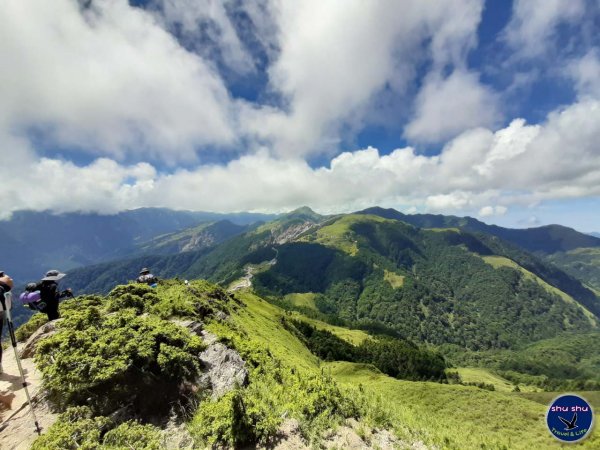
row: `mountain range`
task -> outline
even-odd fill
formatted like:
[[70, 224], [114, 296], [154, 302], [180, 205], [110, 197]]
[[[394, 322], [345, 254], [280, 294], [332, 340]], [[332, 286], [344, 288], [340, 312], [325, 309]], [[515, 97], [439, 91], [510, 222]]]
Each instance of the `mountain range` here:
[[[191, 251], [157, 254], [171, 238], [157, 239], [156, 253], [147, 245], [145, 255], [73, 270], [68, 279], [71, 286], [81, 291], [106, 293], [113, 285], [134, 279], [140, 267], [149, 266], [161, 277], [204, 278], [225, 286], [248, 283], [265, 298], [292, 306], [297, 299], [314, 314], [355, 326], [388, 329], [400, 336], [437, 345], [451, 344], [470, 349], [513, 348], [521, 344], [554, 337], [564, 332], [597, 330], [600, 317], [600, 299], [592, 287], [593, 277], [579, 279], [549, 260], [563, 254], [581, 253], [583, 247], [594, 254], [600, 247], [600, 240], [559, 225], [523, 230], [514, 230], [488, 225], [471, 218], [427, 215], [405, 215], [397, 211], [373, 208], [353, 214], [322, 216], [305, 207], [233, 236], [213, 246]], [[596, 261], [589, 264], [598, 269]]]
[[[110, 444], [117, 434], [122, 445], [173, 435], [171, 424], [154, 420], [162, 405], [181, 405], [183, 388], [195, 385], [199, 371], [220, 367], [220, 363], [200, 364], [195, 359], [219, 352], [227, 363], [238, 361], [238, 370], [222, 370], [212, 386], [229, 383], [234, 389], [219, 400], [203, 391], [186, 413], [188, 437], [201, 447], [220, 445], [236, 448], [286, 433], [288, 414], [304, 426], [301, 438], [320, 442], [337, 420], [352, 418], [365, 422], [350, 427], [367, 436], [364, 424], [386, 431], [399, 423], [411, 433], [393, 432], [412, 443], [416, 435], [435, 448], [552, 448], [552, 437], [540, 438], [546, 404], [558, 393], [541, 391], [582, 391], [596, 403], [600, 381], [600, 296], [596, 288], [600, 239], [557, 225], [516, 231], [489, 225], [472, 218], [428, 215], [406, 215], [391, 209], [371, 208], [351, 214], [323, 216], [305, 207], [284, 215], [247, 223], [214, 217], [165, 233], [165, 227], [122, 240], [127, 243], [100, 257], [116, 259], [70, 270], [61, 285], [74, 288], [77, 297], [62, 303], [63, 325], [40, 341], [38, 364], [51, 400], [68, 409], [38, 442], [39, 448], [61, 448], [64, 437], [87, 437], [79, 443]], [[161, 278], [156, 288], [130, 282], [145, 265]], [[95, 424], [124, 410], [123, 424], [105, 433], [94, 433]], [[47, 319], [38, 313], [17, 331], [21, 340], [34, 333]], [[244, 365], [250, 372], [244, 384], [233, 378]], [[595, 449], [599, 441], [593, 436], [583, 447]], [[133, 428], [133, 419], [143, 422], [145, 428]], [[182, 225], [171, 218], [167, 225], [173, 228]]]
[[[142, 208], [110, 215], [79, 213], [53, 214], [49, 212], [22, 211], [13, 213], [9, 220], [0, 221], [0, 233], [3, 237], [0, 255], [0, 269], [6, 270], [20, 283], [41, 277], [47, 270], [57, 268], [64, 271], [105, 261], [145, 253], [148, 246], [158, 253], [194, 249], [198, 250], [207, 245], [213, 245], [244, 229], [248, 224], [271, 220], [276, 216], [250, 213], [224, 214], [204, 212], [176, 211], [163, 208]], [[164, 236], [186, 230], [183, 235], [168, 237]], [[210, 226], [219, 221], [226, 221], [215, 227]]]

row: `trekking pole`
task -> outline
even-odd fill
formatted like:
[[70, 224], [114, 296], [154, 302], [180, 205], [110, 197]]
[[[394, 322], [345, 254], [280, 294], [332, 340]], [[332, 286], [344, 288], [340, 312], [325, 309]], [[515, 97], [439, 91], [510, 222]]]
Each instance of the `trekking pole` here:
[[7, 324], [18, 368], [22, 379], [22, 383], [30, 409], [31, 414], [35, 425], [35, 430], [38, 435], [41, 435], [41, 429], [39, 425], [35, 414], [25, 378], [19, 355], [18, 354], [16, 337], [14, 331], [14, 327], [11, 314], [12, 300], [11, 292], [4, 293], [5, 299], [2, 305], [6, 315]]

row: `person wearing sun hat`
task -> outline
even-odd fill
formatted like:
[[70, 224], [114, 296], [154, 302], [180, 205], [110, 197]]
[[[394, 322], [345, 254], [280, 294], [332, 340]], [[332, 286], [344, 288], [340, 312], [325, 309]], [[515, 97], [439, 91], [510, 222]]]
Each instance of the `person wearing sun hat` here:
[[37, 288], [40, 292], [41, 300], [45, 306], [41, 311], [47, 314], [49, 321], [58, 319], [60, 316], [58, 307], [60, 299], [73, 296], [71, 289], [60, 292], [58, 289], [58, 282], [67, 275], [57, 270], [49, 270], [38, 284]]
[[156, 287], [158, 281], [157, 277], [152, 274], [148, 268], [144, 268], [139, 272], [139, 276], [136, 280], [137, 283], [140, 283], [147, 284], [152, 287]]

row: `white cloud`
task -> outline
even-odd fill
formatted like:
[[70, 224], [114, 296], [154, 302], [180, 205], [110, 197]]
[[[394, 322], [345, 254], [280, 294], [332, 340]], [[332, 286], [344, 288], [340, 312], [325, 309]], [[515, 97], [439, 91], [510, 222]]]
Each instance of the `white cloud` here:
[[507, 127], [494, 132], [482, 128], [468, 131], [448, 143], [439, 156], [418, 155], [411, 147], [398, 149], [385, 156], [372, 148], [343, 153], [333, 159], [327, 167], [313, 168], [300, 158], [275, 158], [266, 150], [242, 157], [225, 165], [200, 166], [194, 169], [180, 169], [170, 174], [160, 173], [147, 164], [121, 165], [109, 159], [100, 159], [85, 167], [78, 167], [67, 161], [45, 159], [29, 161], [30, 171], [16, 170], [7, 162], [0, 193], [6, 200], [3, 205], [5, 214], [17, 209], [92, 210], [107, 212], [142, 206], [160, 206], [200, 210], [231, 211], [247, 210], [262, 211], [280, 211], [307, 204], [323, 212], [348, 211], [379, 204], [383, 206], [419, 205], [432, 212], [478, 214], [483, 217], [504, 215], [511, 205], [526, 206], [552, 199], [600, 196], [600, 153], [596, 150], [600, 137], [600, 102], [589, 99], [550, 114], [547, 121], [540, 125], [528, 125], [522, 120], [516, 120]]
[[33, 129], [41, 132], [47, 144], [81, 148], [92, 153], [123, 157], [126, 153], [151, 156], [171, 162], [194, 158], [196, 146], [230, 144], [235, 138], [229, 95], [220, 78], [198, 57], [184, 50], [173, 37], [159, 26], [150, 14], [136, 8], [131, 8], [125, 0], [108, 0], [93, 2], [89, 9], [81, 10], [77, 2], [58, 0], [52, 2], [16, 0], [8, 0], [0, 11], [0, 53], [9, 70], [0, 71], [0, 125], [10, 130], [23, 132]]
[[592, 49], [579, 59], [571, 62], [567, 67], [567, 73], [575, 82], [575, 87], [580, 97], [592, 97], [600, 100], [600, 56], [597, 49]]
[[505, 214], [508, 210], [509, 209], [504, 206], [489, 206], [489, 205], [480, 209], [478, 214], [480, 217], [484, 217], [501, 216]]
[[212, 51], [219, 52], [223, 62], [235, 71], [242, 73], [253, 72], [256, 68], [252, 56], [245, 44], [241, 41], [236, 29], [236, 25], [229, 16], [228, 9], [232, 9], [236, 12], [245, 12], [244, 5], [236, 5], [233, 1], [205, 0], [154, 0], [152, 3], [157, 12], [156, 17], [164, 21], [167, 28], [180, 30], [187, 42], [192, 43], [200, 40], [200, 45], [194, 45], [197, 51], [209, 59]]
[[415, 103], [416, 110], [415, 116], [405, 129], [405, 135], [410, 139], [423, 142], [440, 142], [453, 137], [466, 129], [481, 126], [493, 126], [499, 119], [498, 96], [490, 89], [480, 83], [476, 74], [463, 71], [454, 71], [449, 77], [443, 78], [437, 74], [433, 74], [427, 78], [423, 87], [416, 98]]
[[[578, 93], [577, 103], [552, 112], [544, 123], [532, 125], [519, 118], [497, 131], [500, 114], [498, 94], [480, 82], [479, 75], [466, 66], [467, 55], [476, 43], [483, 2], [479, 0], [344, 2], [326, 0], [302, 3], [263, 0], [247, 5], [213, 1], [157, 0], [152, 11], [130, 7], [125, 0], [99, 0], [83, 11], [72, 1], [9, 0], [0, 11], [0, 53], [11, 68], [0, 73], [0, 153], [5, 161], [0, 193], [5, 198], [3, 215], [20, 208], [112, 212], [144, 205], [222, 211], [254, 210], [277, 211], [308, 204], [324, 212], [353, 210], [378, 204], [419, 210], [501, 216], [513, 205], [532, 205], [548, 199], [600, 196], [600, 108], [598, 52], [594, 50], [567, 66]], [[382, 156], [374, 147], [336, 155], [326, 167], [312, 168], [304, 158], [313, 153], [335, 154], [344, 131], [367, 125], [374, 103], [388, 93], [404, 100], [409, 110], [418, 69], [430, 67], [413, 104], [415, 112], [405, 129], [405, 136], [418, 142], [444, 143], [440, 155], [424, 156], [409, 146]], [[246, 102], [233, 100], [209, 55], [218, 50], [228, 68], [243, 74], [256, 70], [252, 55], [226, 8], [242, 8], [252, 22], [256, 39], [267, 53], [270, 65], [267, 97], [279, 97], [281, 102]], [[539, 10], [518, 1], [507, 34], [509, 41], [529, 55], [544, 54], [537, 41], [551, 39], [557, 24], [581, 16], [577, 4], [550, 2]], [[188, 51], [166, 30], [181, 26], [184, 34], [195, 36], [203, 26], [210, 26], [211, 48]], [[235, 149], [241, 156], [225, 165], [194, 165], [199, 148]], [[56, 156], [43, 158], [38, 141], [48, 148], [85, 150], [96, 160], [82, 166]], [[175, 169], [181, 161], [189, 161], [187, 168]], [[525, 27], [530, 14], [531, 29]], [[154, 166], [140, 161], [154, 160]]]
[[369, 120], [364, 116], [372, 100], [386, 87], [403, 93], [413, 81], [417, 64], [429, 55], [437, 66], [464, 64], [465, 52], [474, 45], [483, 3], [479, 0], [443, 1], [432, 3], [417, 1], [340, 2], [327, 0], [310, 2], [281, 2], [275, 9], [279, 26], [279, 55], [269, 70], [271, 88], [284, 96], [287, 103], [284, 110], [252, 106], [243, 112], [242, 121], [248, 131], [273, 144], [276, 152], [282, 155], [297, 155], [334, 150], [341, 126], [357, 120]]
[[558, 26], [562, 23], [573, 23], [582, 17], [586, 10], [586, 0], [515, 0], [513, 7], [513, 15], [505, 31], [506, 40], [517, 51], [516, 56], [527, 57], [534, 57], [543, 55], [554, 43], [554, 34]]

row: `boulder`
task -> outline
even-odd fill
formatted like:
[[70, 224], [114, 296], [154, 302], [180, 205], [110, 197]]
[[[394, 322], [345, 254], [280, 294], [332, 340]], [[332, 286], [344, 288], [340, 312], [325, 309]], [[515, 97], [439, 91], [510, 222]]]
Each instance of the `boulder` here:
[[205, 331], [201, 333], [208, 346], [199, 356], [201, 362], [203, 373], [199, 376], [198, 385], [212, 389], [212, 399], [218, 399], [236, 387], [246, 385], [248, 378], [248, 372], [245, 366], [245, 362], [237, 352], [218, 342], [216, 337], [210, 333]]
[[51, 336], [57, 332], [56, 325], [59, 322], [64, 319], [56, 319], [58, 320], [51, 321], [41, 326], [37, 331], [32, 334], [24, 345], [19, 357], [22, 359], [32, 358], [35, 354], [38, 343], [43, 339], [47, 337]]

